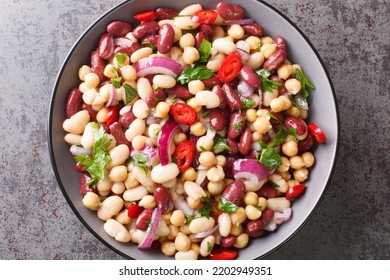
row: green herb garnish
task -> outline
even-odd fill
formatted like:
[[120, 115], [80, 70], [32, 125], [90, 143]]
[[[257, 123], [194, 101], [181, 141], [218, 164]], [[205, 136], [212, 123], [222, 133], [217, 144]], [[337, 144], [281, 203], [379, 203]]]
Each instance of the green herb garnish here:
[[262, 90], [269, 92], [271, 92], [280, 88], [282, 84], [279, 82], [268, 79], [271, 74], [271, 72], [265, 69], [259, 69], [261, 70], [257, 70], [256, 73], [260, 79], [261, 83]]
[[119, 87], [120, 89], [121, 85], [122, 77], [118, 77], [116, 78], [112, 78], [111, 81], [112, 85], [114, 85], [114, 87], [118, 89]]
[[124, 62], [125, 63], [127, 56], [127, 54], [123, 53], [117, 53], [115, 56], [115, 57], [117, 60], [119, 66], [123, 66]]
[[146, 155], [139, 153], [137, 154], [136, 154], [132, 157], [131, 161], [130, 161], [132, 165], [137, 166], [143, 169], [146, 175], [148, 171], [149, 170], [147, 165], [146, 164], [149, 158]]
[[246, 98], [241, 98], [241, 102], [243, 106], [242, 109], [244, 110], [255, 107], [256, 105], [256, 101], [252, 100], [254, 99]]
[[125, 90], [125, 105], [129, 104], [138, 94], [137, 90], [130, 85], [131, 84], [125, 83], [124, 82], [123, 86]]
[[177, 80], [181, 85], [188, 84], [190, 81], [195, 80], [202, 80], [210, 78], [213, 74], [213, 73], [211, 69], [207, 69], [204, 65], [200, 65], [196, 66], [193, 66], [189, 67], [180, 73], [179, 78], [178, 76]]
[[152, 50], [154, 54], [157, 50], [157, 46], [153, 44], [149, 41], [143, 41], [141, 44], [142, 47], [150, 47]]
[[[102, 127], [94, 134], [94, 142], [92, 150], [92, 157], [85, 154], [81, 154], [75, 157], [75, 160], [83, 166], [83, 170], [87, 170], [91, 177], [91, 180], [87, 184], [95, 188], [98, 182], [105, 179], [105, 168], [107, 164], [111, 161], [111, 156], [107, 153], [107, 149], [111, 142], [111, 139], [107, 139], [107, 135]], [[98, 123], [92, 123], [97, 124]]]
[[231, 151], [232, 149], [227, 143], [226, 138], [223, 137], [217, 133], [216, 135], [215, 135], [213, 148], [219, 150], [224, 150]]
[[236, 212], [238, 208], [238, 206], [231, 202], [225, 199], [224, 197], [220, 196], [219, 198], [218, 207], [221, 211], [225, 213], [229, 213]]
[[271, 170], [272, 169], [279, 167], [282, 163], [282, 158], [280, 154], [273, 148], [270, 148], [268, 147], [264, 149], [261, 152], [259, 159], [258, 159], [260, 163], [266, 167]]
[[211, 49], [212, 45], [208, 40], [204, 39], [203, 39], [200, 45], [198, 50], [199, 52], [200, 57], [198, 61], [200, 63], [207, 63], [209, 60], [211, 56]]
[[307, 89], [307, 88], [310, 89], [315, 90], [316, 88], [306, 76], [300, 69], [296, 69], [295, 72], [295, 78], [300, 81], [301, 85], [301, 88], [300, 93], [303, 99], [307, 100], [309, 93]]

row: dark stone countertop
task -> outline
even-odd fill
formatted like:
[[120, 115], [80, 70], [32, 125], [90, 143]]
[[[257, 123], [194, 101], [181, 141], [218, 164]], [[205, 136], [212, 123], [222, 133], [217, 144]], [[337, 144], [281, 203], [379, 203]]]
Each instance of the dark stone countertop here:
[[[267, 0], [298, 25], [311, 41], [325, 63], [334, 85], [340, 114], [340, 139], [339, 156], [333, 176], [315, 212], [303, 228], [285, 245], [267, 257], [267, 259], [390, 259], [390, 144], [390, 89], [389, 77], [390, 45], [389, 19], [390, 5], [389, 0], [349, 0], [343, 1], [307, 0]], [[0, 44], [0, 82], [2, 89], [0, 96], [0, 158], [0, 259], [122, 259], [93, 236], [82, 224], [71, 210], [59, 188], [51, 166], [47, 142], [47, 119], [52, 88], [59, 68], [72, 45], [85, 28], [121, 0], [55, 1], [33, 0], [29, 1], [1, 0], [0, 5], [0, 29], [2, 33]]]

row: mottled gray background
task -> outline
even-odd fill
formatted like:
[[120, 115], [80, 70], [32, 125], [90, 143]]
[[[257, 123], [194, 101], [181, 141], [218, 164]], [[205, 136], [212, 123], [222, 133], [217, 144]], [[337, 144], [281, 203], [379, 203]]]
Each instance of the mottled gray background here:
[[[315, 46], [326, 65], [334, 84], [340, 113], [340, 142], [339, 157], [334, 174], [317, 210], [303, 229], [281, 248], [266, 258], [272, 259], [390, 259], [390, 186], [389, 149], [390, 129], [389, 98], [390, 0], [352, 0], [340, 1], [318, 0], [267, 0], [299, 26]], [[59, 68], [71, 46], [86, 28], [102, 14], [121, 1], [117, 0], [51, 0], [0, 0], [0, 113], [0, 259], [122, 259], [119, 255], [111, 251], [96, 239], [78, 220], [66, 202], [57, 184], [51, 167], [47, 142], [47, 119], [52, 88]]]

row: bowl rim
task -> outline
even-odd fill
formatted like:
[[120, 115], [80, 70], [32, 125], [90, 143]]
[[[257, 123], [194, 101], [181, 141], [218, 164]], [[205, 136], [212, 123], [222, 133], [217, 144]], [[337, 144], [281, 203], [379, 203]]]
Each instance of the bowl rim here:
[[[67, 202], [67, 203], [76, 215], [79, 221], [102, 243], [116, 253], [126, 259], [137, 260], [113, 246], [101, 237], [89, 224], [81, 215], [76, 208], [67, 192], [63, 183], [60, 177], [57, 164], [55, 160], [52, 136], [52, 124], [54, 110], [53, 109], [59, 83], [60, 79], [63, 74], [64, 70], [74, 51], [81, 41], [91, 29], [107, 16], [124, 5], [134, 0], [125, 0], [111, 8], [105, 12], [90, 24], [82, 33], [73, 44], [70, 49], [60, 67], [55, 79], [55, 83], [52, 91], [49, 105], [47, 137], [50, 159], [53, 171], [58, 185]], [[258, 2], [274, 11], [276, 13], [289, 23], [302, 37], [312, 50], [319, 62], [326, 76], [333, 96], [336, 116], [336, 122], [337, 126], [335, 130], [335, 148], [332, 166], [323, 189], [314, 206], [300, 225], [288, 236], [277, 245], [270, 250], [259, 256], [253, 259], [263, 259], [277, 250], [293, 238], [304, 226], [318, 208], [320, 201], [328, 187], [335, 171], [338, 158], [340, 138], [339, 129], [340, 125], [339, 114], [339, 108], [333, 84], [326, 66], [323, 61], [317, 50], [302, 30], [286, 15], [272, 5], [262, 0], [255, 0]]]

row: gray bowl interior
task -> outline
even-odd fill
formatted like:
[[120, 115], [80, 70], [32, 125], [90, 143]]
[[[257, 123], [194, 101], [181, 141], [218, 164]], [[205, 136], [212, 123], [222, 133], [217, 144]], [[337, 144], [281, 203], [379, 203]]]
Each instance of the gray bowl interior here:
[[[326, 144], [319, 145], [315, 151], [316, 161], [315, 167], [310, 171], [310, 178], [307, 182], [306, 194], [293, 203], [293, 218], [273, 233], [265, 237], [253, 240], [247, 248], [240, 250], [239, 259], [253, 259], [261, 257], [276, 249], [294, 235], [311, 214], [318, 202], [329, 180], [335, 160], [338, 140], [338, 128], [337, 111], [334, 94], [330, 80], [317, 53], [311, 45], [294, 25], [280, 13], [265, 3], [253, 0], [239, 1], [245, 9], [247, 17], [253, 18], [265, 28], [266, 33], [273, 37], [277, 35], [283, 36], [286, 40], [288, 48], [289, 60], [301, 64], [310, 80], [314, 83], [317, 89], [312, 93], [310, 101], [310, 121], [316, 122], [325, 132], [328, 139]], [[164, 255], [157, 250], [141, 251], [133, 244], [123, 244], [116, 241], [105, 233], [102, 221], [98, 219], [95, 212], [89, 210], [82, 205], [81, 196], [79, 189], [79, 175], [74, 168], [74, 161], [64, 140], [65, 133], [62, 128], [62, 124], [65, 118], [65, 104], [70, 89], [80, 83], [77, 73], [80, 66], [84, 64], [89, 64], [89, 55], [96, 47], [101, 34], [103, 34], [108, 23], [114, 20], [131, 21], [134, 14], [156, 8], [157, 4], [153, 1], [135, 0], [123, 2], [108, 12], [96, 21], [78, 40], [68, 55], [59, 73], [54, 89], [50, 106], [49, 121], [49, 147], [54, 171], [60, 186], [69, 204], [83, 224], [99, 239], [110, 248], [127, 258], [140, 259], [167, 259]], [[180, 10], [195, 1], [179, 1], [159, 0], [158, 6], [172, 7]], [[197, 0], [203, 7], [213, 9], [219, 1], [215, 0]], [[133, 21], [134, 27], [137, 23]]]

